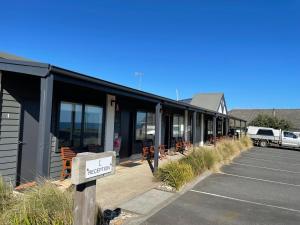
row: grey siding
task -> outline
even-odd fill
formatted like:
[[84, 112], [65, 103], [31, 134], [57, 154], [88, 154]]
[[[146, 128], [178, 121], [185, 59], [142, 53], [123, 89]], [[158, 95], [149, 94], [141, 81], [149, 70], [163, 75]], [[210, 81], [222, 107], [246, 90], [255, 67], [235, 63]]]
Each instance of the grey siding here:
[[14, 186], [16, 183], [17, 169], [18, 147], [19, 134], [20, 124], [20, 114], [21, 110], [20, 103], [3, 87], [1, 94], [1, 109], [0, 132], [0, 175], [2, 175], [6, 181], [10, 181]]
[[55, 179], [56, 179], [60, 178], [60, 174], [62, 167], [62, 163], [60, 153], [58, 153], [56, 147], [57, 149], [57, 142], [56, 144], [57, 138], [53, 135], [52, 134], [51, 141], [51, 152], [50, 169], [50, 178]]

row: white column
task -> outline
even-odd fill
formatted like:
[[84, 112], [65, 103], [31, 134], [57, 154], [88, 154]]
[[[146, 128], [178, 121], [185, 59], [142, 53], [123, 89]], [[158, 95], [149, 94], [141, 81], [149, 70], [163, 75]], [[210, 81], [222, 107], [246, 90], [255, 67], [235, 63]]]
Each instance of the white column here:
[[188, 110], [185, 110], [184, 121], [184, 140], [187, 141], [189, 140], [188, 133]]
[[104, 151], [113, 151], [114, 133], [115, 112], [116, 97], [112, 95], [107, 94], [106, 101], [106, 109], [105, 128], [105, 136], [104, 147]]
[[201, 117], [200, 128], [201, 133], [199, 134], [201, 134], [200, 139], [200, 146], [203, 146], [204, 144], [204, 115], [205, 114], [201, 113]]

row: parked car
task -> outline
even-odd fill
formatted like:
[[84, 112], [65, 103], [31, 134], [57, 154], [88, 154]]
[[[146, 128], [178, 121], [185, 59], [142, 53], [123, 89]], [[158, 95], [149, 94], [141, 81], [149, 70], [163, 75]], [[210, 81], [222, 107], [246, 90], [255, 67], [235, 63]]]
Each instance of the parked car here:
[[296, 148], [300, 148], [300, 137], [293, 133], [293, 132], [264, 127], [260, 127], [250, 126], [247, 129], [247, 135], [252, 139], [254, 144], [262, 147], [273, 146], [292, 147]]

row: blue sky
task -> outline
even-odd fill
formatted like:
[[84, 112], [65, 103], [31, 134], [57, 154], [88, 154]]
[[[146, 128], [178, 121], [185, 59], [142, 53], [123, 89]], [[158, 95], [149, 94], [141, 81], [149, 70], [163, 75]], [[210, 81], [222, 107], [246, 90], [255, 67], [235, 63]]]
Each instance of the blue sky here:
[[136, 88], [138, 87], [138, 78], [134, 76], [134, 72], [143, 72], [142, 90], [175, 99], [178, 88], [180, 98], [187, 98], [198, 92], [225, 92], [228, 108], [300, 108], [300, 1], [292, 0], [279, 0], [264, 1], [260, 0], [186, 1], [123, 0], [59, 1], [10, 1], [1, 1], [1, 11], [0, 50], [84, 73], [117, 83]]

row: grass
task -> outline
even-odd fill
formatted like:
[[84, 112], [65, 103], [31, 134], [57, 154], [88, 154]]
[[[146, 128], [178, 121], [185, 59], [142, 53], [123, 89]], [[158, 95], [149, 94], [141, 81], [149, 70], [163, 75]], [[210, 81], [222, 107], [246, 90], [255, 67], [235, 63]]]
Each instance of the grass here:
[[11, 206], [14, 200], [13, 189], [11, 185], [7, 184], [1, 176], [0, 177], [0, 215]]
[[164, 182], [177, 190], [197, 176], [207, 170], [216, 169], [221, 165], [229, 162], [235, 157], [239, 155], [242, 151], [246, 151], [252, 147], [252, 143], [251, 139], [245, 136], [238, 140], [233, 140], [225, 139], [221, 141], [213, 148], [204, 147], [194, 148], [190, 154], [176, 162], [170, 162], [160, 168], [159, 169], [155, 176], [160, 180]]
[[71, 225], [73, 222], [73, 200], [72, 193], [68, 191], [61, 191], [54, 185], [46, 181], [33, 188], [28, 189], [22, 194], [14, 195], [11, 187], [4, 183], [5, 182], [0, 183], [0, 190], [4, 192], [5, 199], [1, 197], [1, 201], [3, 200], [10, 199], [11, 204], [5, 204], [0, 215], [0, 224], [7, 225], [40, 225], [44, 224], [55, 225]]

